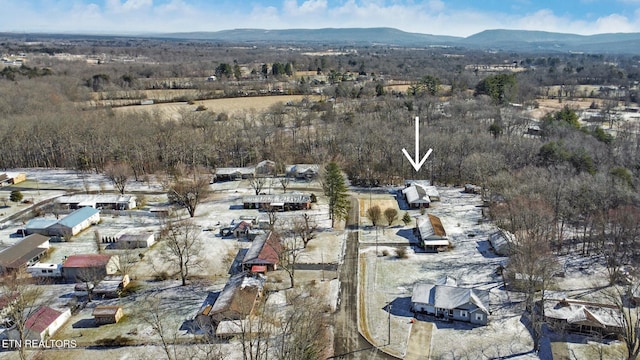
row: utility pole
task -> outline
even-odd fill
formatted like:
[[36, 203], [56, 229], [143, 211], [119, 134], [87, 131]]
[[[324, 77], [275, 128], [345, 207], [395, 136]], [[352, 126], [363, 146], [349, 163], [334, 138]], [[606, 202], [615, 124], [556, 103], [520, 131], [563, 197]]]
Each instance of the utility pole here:
[[391, 329], [390, 322], [392, 307], [392, 299], [388, 304], [388, 341], [387, 345], [390, 345], [390, 343]]

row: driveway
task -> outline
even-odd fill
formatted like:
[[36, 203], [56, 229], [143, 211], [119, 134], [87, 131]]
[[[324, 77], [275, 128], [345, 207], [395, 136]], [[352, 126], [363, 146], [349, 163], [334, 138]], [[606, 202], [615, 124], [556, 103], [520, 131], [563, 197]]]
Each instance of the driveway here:
[[433, 323], [414, 320], [412, 326], [407, 349], [407, 352], [404, 358], [406, 360], [424, 360], [429, 359], [430, 355], [431, 340], [433, 325]]

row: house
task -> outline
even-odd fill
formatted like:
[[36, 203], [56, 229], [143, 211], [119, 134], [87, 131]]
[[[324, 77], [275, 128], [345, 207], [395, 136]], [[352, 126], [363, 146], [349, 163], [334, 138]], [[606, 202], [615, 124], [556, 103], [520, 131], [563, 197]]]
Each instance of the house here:
[[274, 232], [270, 231], [263, 235], [258, 235], [253, 241], [251, 246], [247, 251], [242, 261], [242, 269], [254, 273], [264, 273], [276, 270], [279, 263], [280, 255], [283, 249], [279, 236]]
[[230, 181], [245, 179], [251, 178], [255, 176], [255, 167], [230, 167], [228, 168], [217, 168], [213, 176], [213, 182]]
[[419, 238], [420, 246], [429, 251], [446, 251], [451, 245], [444, 228], [439, 218], [430, 214], [416, 217], [416, 227], [414, 230], [415, 235]]
[[114, 324], [118, 322], [123, 316], [123, 311], [121, 306], [106, 306], [102, 305], [95, 307], [92, 313], [95, 322], [98, 326], [106, 324]]
[[436, 187], [431, 185], [429, 181], [425, 180], [405, 180], [405, 188], [402, 192], [411, 208], [429, 207], [431, 203], [440, 201], [440, 195]]
[[27, 267], [27, 272], [33, 277], [40, 277], [55, 278], [62, 277], [62, 265], [60, 264], [48, 263], [44, 263], [38, 262], [34, 264]]
[[155, 237], [153, 233], [147, 233], [127, 234], [129, 233], [119, 236], [117, 244], [119, 248], [123, 249], [146, 248], [151, 247], [155, 242]]
[[0, 270], [4, 271], [14, 271], [34, 264], [47, 253], [50, 246], [49, 242], [50, 238], [46, 236], [38, 234], [32, 234], [25, 237], [12, 246], [0, 252]]
[[[68, 321], [71, 316], [70, 309], [59, 311], [47, 306], [43, 306], [39, 308], [27, 318], [24, 325], [26, 330], [26, 339], [34, 341], [44, 341], [52, 336]], [[19, 340], [20, 336], [17, 330], [14, 328], [7, 333], [9, 339], [15, 340]]]
[[80, 254], [78, 255], [72, 255], [66, 258], [62, 265], [62, 274], [64, 279], [71, 282], [82, 281], [85, 277], [90, 277], [93, 279], [101, 279], [108, 275], [114, 275], [118, 270], [118, 255], [98, 254]]
[[311, 208], [311, 196], [307, 194], [295, 193], [287, 193], [283, 194], [261, 195], [243, 196], [243, 207], [246, 209], [272, 209], [276, 211], [305, 210]]
[[320, 169], [320, 165], [316, 164], [297, 164], [293, 165], [288, 165], [286, 168], [286, 172], [287, 176], [292, 177], [298, 179], [304, 179], [308, 180], [316, 178], [319, 174]]
[[55, 202], [59, 204], [63, 207], [75, 210], [84, 207], [91, 207], [95, 209], [124, 210], [129, 210], [136, 207], [136, 196], [132, 195], [110, 194], [77, 194], [73, 195], [64, 195], [57, 198]]
[[[623, 321], [622, 315], [616, 306], [606, 304], [594, 303], [578, 300], [577, 299], [544, 299], [544, 321], [555, 329], [587, 334], [595, 334], [606, 337], [615, 336], [621, 333]], [[539, 312], [541, 304], [539, 300], [536, 305]]]
[[507, 256], [509, 254], [509, 250], [515, 240], [515, 236], [511, 233], [507, 231], [502, 229], [498, 229], [498, 230], [490, 234], [488, 240], [497, 255], [503, 256]]
[[275, 175], [277, 171], [276, 170], [276, 164], [274, 161], [268, 160], [264, 160], [255, 165], [255, 174], [259, 176], [262, 176]]
[[74, 236], [92, 225], [99, 223], [100, 219], [100, 211], [91, 207], [83, 207], [74, 211], [47, 228], [47, 231], [50, 236], [58, 236], [63, 237], [66, 235]]
[[0, 187], [12, 185], [20, 183], [26, 180], [26, 175], [25, 173], [13, 172], [8, 172], [6, 173], [0, 173]]
[[253, 276], [247, 271], [231, 276], [218, 296], [208, 296], [198, 312], [196, 316], [196, 322], [200, 325], [216, 325], [223, 321], [236, 320], [241, 320], [253, 313], [256, 302], [262, 295], [264, 284], [264, 278], [261, 276]]
[[463, 321], [479, 325], [487, 325], [489, 312], [487, 308], [489, 301], [489, 292], [470, 288], [458, 287], [456, 279], [449, 277], [445, 277], [433, 284], [423, 283], [416, 284], [414, 287], [411, 300], [412, 311], [419, 313], [424, 313], [429, 314], [441, 319]]
[[24, 233], [29, 234], [40, 234], [45, 236], [49, 236], [48, 228], [58, 222], [58, 220], [52, 219], [37, 218], [33, 218], [27, 222], [25, 226]]
[[249, 230], [250, 230], [252, 225], [251, 222], [250, 222], [242, 220], [238, 221], [232, 221], [230, 228], [230, 230], [236, 238], [240, 239], [243, 238], [247, 238]]

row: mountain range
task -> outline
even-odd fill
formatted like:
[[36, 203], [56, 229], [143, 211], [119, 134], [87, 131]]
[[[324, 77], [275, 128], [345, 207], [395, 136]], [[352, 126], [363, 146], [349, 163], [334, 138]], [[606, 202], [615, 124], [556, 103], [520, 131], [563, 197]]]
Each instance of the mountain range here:
[[523, 30], [488, 30], [466, 37], [435, 35], [407, 32], [392, 28], [344, 28], [268, 30], [264, 29], [239, 29], [210, 32], [191, 32], [144, 35], [148, 37], [158, 37], [170, 39], [201, 40], [240, 43], [262, 43], [311, 44], [376, 46], [457, 47], [475, 49], [530, 52], [574, 52], [620, 54], [640, 54], [640, 33], [612, 33], [592, 35], [585, 35]]

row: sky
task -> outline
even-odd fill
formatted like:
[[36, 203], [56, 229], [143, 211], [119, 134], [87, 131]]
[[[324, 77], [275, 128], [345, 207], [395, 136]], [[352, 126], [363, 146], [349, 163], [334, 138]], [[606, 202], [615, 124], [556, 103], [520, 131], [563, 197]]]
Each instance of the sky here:
[[390, 27], [409, 32], [439, 35], [467, 36], [489, 29], [508, 29], [537, 30], [587, 35], [601, 33], [628, 32], [640, 32], [640, 0], [393, 0], [0, 0], [0, 32], [34, 32], [100, 34], [135, 34], [225, 30], [243, 28], [275, 29], [314, 28]]

